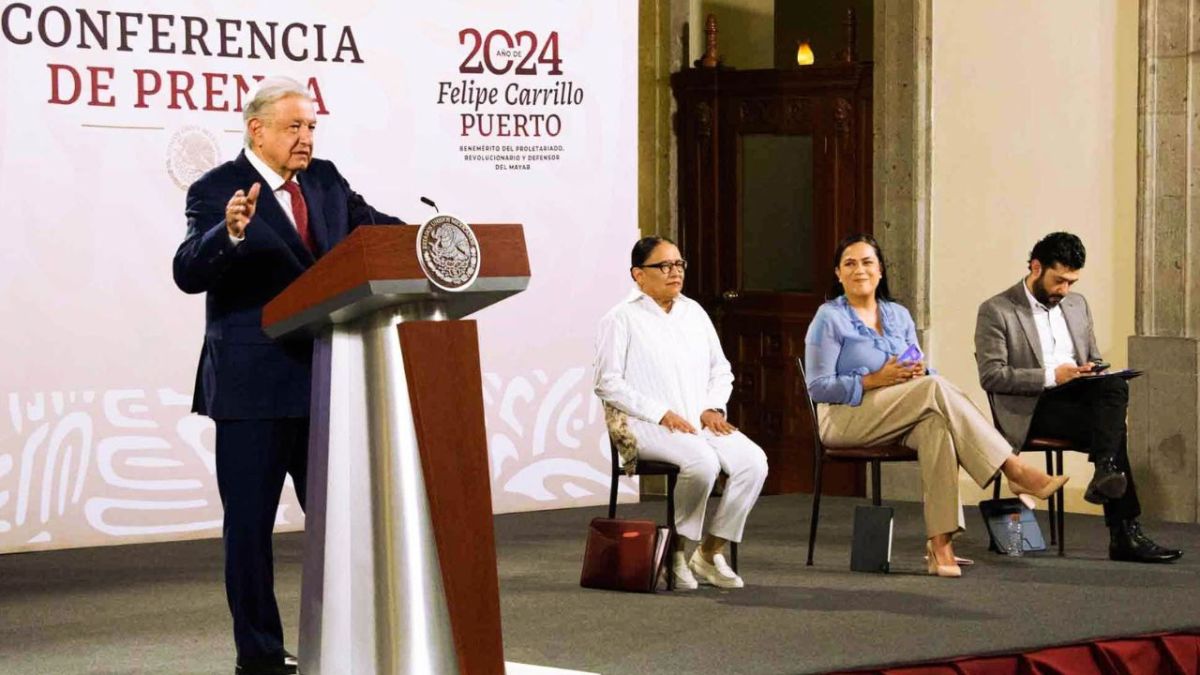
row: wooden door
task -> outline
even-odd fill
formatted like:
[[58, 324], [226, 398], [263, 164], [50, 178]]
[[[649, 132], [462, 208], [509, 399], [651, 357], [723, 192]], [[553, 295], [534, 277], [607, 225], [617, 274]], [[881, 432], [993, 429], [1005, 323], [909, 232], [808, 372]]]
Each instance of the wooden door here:
[[[681, 194], [682, 247], [692, 264], [686, 291], [710, 308], [735, 375], [735, 389], [730, 404], [730, 419], [766, 450], [770, 469], [765, 494], [812, 490], [813, 452], [804, 386], [794, 362], [803, 355], [806, 327], [825, 298], [832, 276], [832, 251], [838, 239], [854, 231], [870, 231], [870, 80], [852, 66], [827, 68], [823, 78], [791, 71], [737, 71], [715, 74], [716, 87], [702, 88], [703, 103], [710, 107], [709, 138], [686, 140], [688, 127], [681, 124], [681, 179], [711, 185], [712, 193]], [[862, 467], [835, 464], [826, 474], [826, 493], [863, 494], [864, 482]]]

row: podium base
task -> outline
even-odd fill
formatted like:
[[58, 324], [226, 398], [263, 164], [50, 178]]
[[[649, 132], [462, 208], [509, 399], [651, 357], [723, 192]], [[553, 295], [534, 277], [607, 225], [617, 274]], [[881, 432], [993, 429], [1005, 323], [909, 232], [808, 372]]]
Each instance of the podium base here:
[[301, 669], [307, 675], [346, 673], [504, 673], [481, 380], [475, 323], [467, 321], [414, 321], [413, 311], [389, 311], [358, 322], [331, 327], [317, 340], [314, 355], [314, 380], [299, 654]]

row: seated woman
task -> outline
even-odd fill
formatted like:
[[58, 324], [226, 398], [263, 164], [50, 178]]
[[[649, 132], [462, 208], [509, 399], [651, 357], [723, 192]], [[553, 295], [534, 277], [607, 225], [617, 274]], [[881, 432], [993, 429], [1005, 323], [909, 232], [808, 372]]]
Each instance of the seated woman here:
[[[699, 304], [680, 294], [686, 265], [674, 243], [661, 237], [645, 237], [633, 247], [630, 272], [639, 289], [607, 313], [601, 320], [595, 359], [595, 393], [605, 404], [627, 414], [628, 431], [635, 438], [640, 458], [676, 464], [680, 469], [675, 494], [676, 529], [680, 537], [672, 562], [678, 588], [693, 589], [698, 585], [696, 578], [723, 588], [742, 588], [743, 580], [728, 566], [722, 553], [726, 541], [741, 541], [744, 523], [763, 486], [768, 469], [764, 452], [726, 420], [725, 409], [732, 390], [733, 377], [708, 314]], [[701, 541], [707, 499], [720, 472], [727, 474], [726, 486], [706, 535], [689, 560], [684, 555], [684, 539]]]
[[929, 374], [922, 360], [898, 361], [909, 348], [917, 345], [916, 329], [908, 310], [890, 299], [883, 253], [870, 235], [855, 234], [840, 242], [833, 260], [835, 278], [828, 301], [819, 308], [808, 330], [805, 342], [805, 366], [809, 395], [817, 405], [820, 438], [830, 446], [867, 446], [897, 441], [917, 451], [922, 480], [929, 574], [955, 578], [962, 574], [952, 548], [952, 538], [965, 529], [958, 487], [958, 466], [962, 466], [981, 488], [1000, 470], [1008, 478], [1014, 494], [1046, 498], [1067, 481], [1067, 477], [1052, 477], [1028, 465], [1012, 452], [1011, 446], [961, 390], [940, 376]]

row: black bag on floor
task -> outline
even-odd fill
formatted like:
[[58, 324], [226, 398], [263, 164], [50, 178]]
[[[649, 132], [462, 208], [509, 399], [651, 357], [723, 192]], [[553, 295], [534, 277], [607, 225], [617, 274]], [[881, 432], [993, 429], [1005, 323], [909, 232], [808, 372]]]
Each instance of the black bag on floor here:
[[894, 511], [891, 507], [875, 506], [856, 506], [854, 514], [850, 569], [854, 571], [864, 572], [887, 573], [890, 568], [890, 557], [893, 531]]
[[1008, 525], [1013, 514], [1019, 514], [1022, 532], [1022, 550], [1026, 552], [1046, 551], [1046, 544], [1033, 511], [1016, 498], [1004, 498], [980, 501], [979, 505], [990, 539], [988, 550], [999, 553], [1007, 553], [1009, 544]]

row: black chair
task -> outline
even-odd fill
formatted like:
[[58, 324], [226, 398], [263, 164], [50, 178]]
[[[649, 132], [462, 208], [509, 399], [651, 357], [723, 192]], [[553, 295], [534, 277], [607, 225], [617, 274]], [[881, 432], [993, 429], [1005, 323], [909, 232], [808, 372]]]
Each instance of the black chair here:
[[[913, 449], [897, 444], [857, 447], [826, 447], [820, 438], [816, 409], [805, 387], [805, 398], [812, 430], [814, 449], [814, 479], [811, 522], [806, 565], [812, 566], [818, 522], [822, 480], [822, 466], [825, 461], [858, 462], [869, 463], [871, 468], [871, 477], [873, 489], [872, 502], [875, 506], [881, 505], [881, 466], [883, 462], [917, 461], [917, 452]], [[796, 360], [801, 380], [807, 382], [802, 356]]]
[[[1063, 474], [1063, 452], [1074, 450], [1087, 452], [1071, 442], [1063, 439], [1044, 437], [1031, 437], [1026, 439], [1025, 444], [1017, 452], [1045, 452], [1046, 473], [1057, 476]], [[1058, 556], [1065, 556], [1065, 519], [1064, 488], [1060, 487], [1047, 501], [1048, 505], [1050, 530], [1050, 545], [1058, 544]], [[1003, 434], [996, 416], [993, 393], [987, 392], [989, 407], [994, 427]], [[1000, 499], [1001, 482], [1000, 474], [993, 478], [993, 499]]]
[[[645, 476], [665, 476], [667, 483], [667, 525], [669, 530], [668, 555], [673, 555], [676, 538], [674, 495], [679, 472], [679, 466], [669, 463], [638, 458], [634, 475]], [[620, 465], [619, 453], [610, 436], [611, 479], [608, 518], [616, 518], [618, 479], [625, 474]], [[675, 580], [672, 561], [669, 559], [664, 562], [666, 569], [668, 590], [674, 590]], [[738, 542], [730, 542], [730, 567], [737, 572]]]

